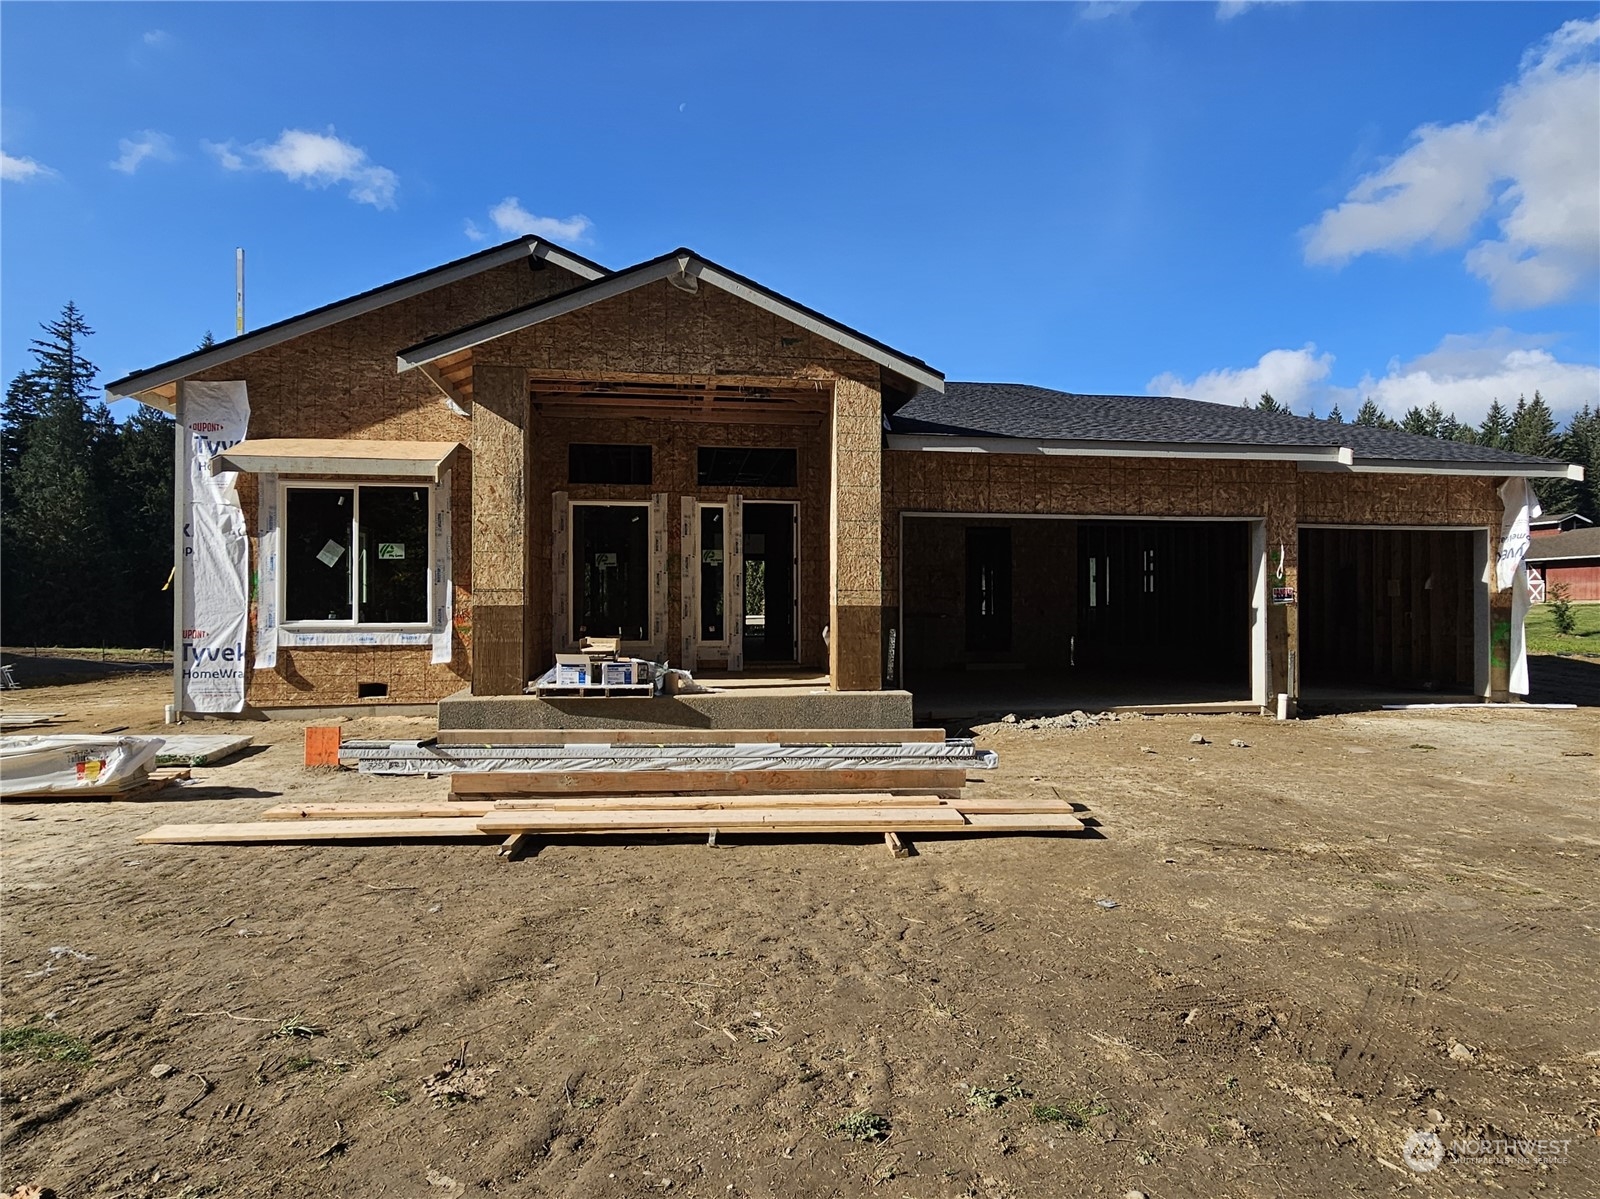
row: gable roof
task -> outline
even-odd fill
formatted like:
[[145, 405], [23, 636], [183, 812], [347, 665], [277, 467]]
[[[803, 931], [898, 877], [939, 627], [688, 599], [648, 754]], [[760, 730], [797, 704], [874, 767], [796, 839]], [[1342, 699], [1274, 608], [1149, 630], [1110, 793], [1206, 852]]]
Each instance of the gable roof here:
[[1530, 522], [1531, 527], [1551, 527], [1559, 525], [1569, 520], [1579, 521], [1586, 525], [1594, 524], [1591, 520], [1575, 510], [1569, 510], [1558, 513], [1545, 513]]
[[1600, 564], [1600, 527], [1573, 530], [1533, 539], [1526, 555], [1526, 561], [1531, 564], [1582, 559], [1591, 559]]
[[465, 327], [402, 350], [397, 356], [399, 371], [419, 368], [493, 340], [664, 279], [692, 293], [702, 282], [751, 303], [859, 355], [936, 394], [944, 387], [944, 375], [922, 362], [682, 247], [669, 253], [588, 282], [556, 296]]
[[369, 290], [131, 374], [106, 385], [106, 399], [134, 398], [171, 412], [172, 401], [168, 396], [147, 394], [199, 372], [219, 366], [243, 356], [523, 258], [545, 260], [586, 280], [604, 278], [608, 269], [574, 253], [529, 235], [505, 243]]
[[889, 418], [889, 449], [965, 449], [977, 452], [1247, 458], [1301, 461], [1328, 469], [1581, 478], [1582, 471], [1557, 460], [1375, 428], [1172, 397], [1081, 395], [1023, 384], [949, 382], [942, 394], [925, 389]]

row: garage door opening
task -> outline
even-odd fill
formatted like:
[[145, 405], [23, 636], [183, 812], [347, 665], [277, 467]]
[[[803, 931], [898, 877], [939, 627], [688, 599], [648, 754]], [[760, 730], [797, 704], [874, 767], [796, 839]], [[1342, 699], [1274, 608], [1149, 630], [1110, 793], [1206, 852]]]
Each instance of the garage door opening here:
[[1253, 703], [1258, 562], [1249, 521], [1131, 520], [908, 515], [903, 521], [901, 626], [905, 686], [912, 691], [917, 714], [932, 717], [987, 711], [1050, 712], [1130, 706], [1222, 704], [1245, 708]]
[[1482, 692], [1476, 649], [1484, 599], [1476, 595], [1484, 569], [1485, 535], [1478, 530], [1309, 528], [1300, 530], [1299, 583], [1302, 699], [1312, 700], [1391, 692], [1464, 697]]

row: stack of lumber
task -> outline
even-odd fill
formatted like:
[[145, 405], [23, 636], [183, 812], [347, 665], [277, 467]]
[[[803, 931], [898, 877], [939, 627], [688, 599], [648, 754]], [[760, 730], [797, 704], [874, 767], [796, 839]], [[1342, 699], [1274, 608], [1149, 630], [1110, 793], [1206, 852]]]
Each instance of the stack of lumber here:
[[[538, 769], [452, 770], [449, 800], [414, 803], [282, 805], [269, 809], [258, 823], [165, 826], [140, 836], [140, 842], [192, 843], [497, 837], [506, 839], [506, 853], [534, 838], [629, 834], [687, 834], [707, 836], [709, 844], [724, 835], [880, 834], [896, 856], [904, 856], [906, 834], [977, 835], [1000, 832], [1078, 832], [1084, 827], [1069, 804], [1054, 795], [1009, 799], [972, 794], [967, 786], [967, 769], [993, 767], [994, 755], [974, 756], [970, 748], [951, 756], [886, 753], [890, 747], [945, 746], [937, 730], [893, 730], [898, 739], [835, 744], [840, 756], [799, 757], [805, 764], [772, 766], [774, 748], [814, 749], [826, 732], [716, 733], [721, 746], [751, 750], [706, 761], [698, 755], [711, 741], [695, 743], [694, 753], [625, 758], [620, 765], [595, 764], [596, 747], [641, 745], [612, 730], [570, 745], [567, 763], [582, 762], [582, 768], [560, 769], [561, 758], [541, 759]], [[670, 730], [649, 730], [654, 737], [675, 736]]]

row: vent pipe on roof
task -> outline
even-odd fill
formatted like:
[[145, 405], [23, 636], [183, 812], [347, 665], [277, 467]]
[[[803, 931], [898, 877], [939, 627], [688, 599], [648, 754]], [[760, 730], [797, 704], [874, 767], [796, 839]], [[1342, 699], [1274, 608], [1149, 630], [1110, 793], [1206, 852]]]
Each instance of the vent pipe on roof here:
[[244, 286], [245, 256], [243, 248], [239, 246], [236, 250], [236, 335], [242, 335], [245, 330], [245, 311]]

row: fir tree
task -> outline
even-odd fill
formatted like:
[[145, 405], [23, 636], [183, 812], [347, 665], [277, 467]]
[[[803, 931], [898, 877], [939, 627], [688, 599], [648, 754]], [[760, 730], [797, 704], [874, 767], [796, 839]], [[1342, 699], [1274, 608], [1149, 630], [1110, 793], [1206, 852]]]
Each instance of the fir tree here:
[[1392, 430], [1398, 429], [1398, 425], [1391, 419], [1386, 416], [1373, 399], [1369, 396], [1360, 407], [1354, 421], [1356, 425]]
[[1552, 413], [1537, 389], [1531, 401], [1520, 398], [1512, 418], [1508, 447], [1515, 452], [1543, 456], [1553, 456], [1557, 449], [1556, 426]]
[[[1253, 406], [1256, 411], [1275, 414], [1288, 414], [1290, 410], [1287, 405], [1282, 404], [1275, 399], [1269, 391], [1263, 391], [1258, 402]], [[1247, 400], [1245, 407], [1253, 407]]]
[[1336, 403], [1332, 408], [1327, 418], [1330, 422], [1338, 424], [1344, 423], [1344, 419], [1339, 407]]
[[104, 461], [105, 440], [114, 427], [105, 406], [92, 400], [96, 367], [83, 356], [82, 342], [93, 333], [71, 302], [57, 319], [42, 326], [45, 336], [30, 343], [37, 363], [30, 382], [15, 380], [8, 392], [8, 412], [15, 398], [24, 429], [9, 483], [15, 500], [5, 526], [7, 591], [4, 615], [8, 640], [17, 640], [10, 631], [31, 633], [25, 640], [60, 643], [64, 634], [103, 627], [95, 618], [104, 614], [104, 592], [116, 584], [103, 492], [97, 484], [96, 465]]
[[1478, 432], [1478, 444], [1502, 450], [1508, 447], [1511, 429], [1511, 419], [1499, 401], [1494, 399]]

